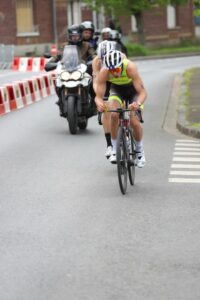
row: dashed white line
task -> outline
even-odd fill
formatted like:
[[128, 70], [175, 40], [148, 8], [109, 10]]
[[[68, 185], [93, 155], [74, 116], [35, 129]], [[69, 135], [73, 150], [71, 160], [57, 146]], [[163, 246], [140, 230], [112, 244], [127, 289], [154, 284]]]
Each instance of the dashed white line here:
[[170, 171], [170, 175], [184, 175], [182, 176], [187, 175], [188, 177], [188, 175], [192, 176], [196, 176], [200, 175], [200, 171], [187, 171], [183, 170], [185, 171]]
[[200, 165], [196, 164], [171, 164], [171, 168], [180, 168], [183, 169], [181, 168], [186, 169], [200, 169]]
[[184, 139], [177, 139], [176, 142], [190, 143], [198, 143], [200, 142], [196, 140]]
[[190, 148], [186, 147], [175, 147], [175, 149], [173, 150], [178, 151], [182, 151], [180, 150], [195, 152], [196, 151], [200, 151], [200, 149], [196, 148], [188, 147]]
[[200, 183], [200, 178], [170, 178], [169, 177], [168, 182], [175, 183]]
[[199, 141], [191, 140], [189, 140], [177, 139], [175, 145], [172, 160], [174, 163], [171, 164], [171, 169], [169, 175], [168, 182], [171, 183], [200, 183], [200, 145]]
[[176, 151], [172, 154], [175, 155], [179, 155], [194, 156], [200, 156], [200, 152], [192, 152], [180, 151]]
[[188, 157], [190, 158], [186, 157], [173, 157], [173, 161], [180, 161], [184, 162], [182, 161], [187, 162], [200, 162], [200, 158], [196, 158]]
[[175, 146], [190, 146], [200, 148], [200, 144], [192, 143], [186, 143], [188, 144], [182, 143], [176, 143]]

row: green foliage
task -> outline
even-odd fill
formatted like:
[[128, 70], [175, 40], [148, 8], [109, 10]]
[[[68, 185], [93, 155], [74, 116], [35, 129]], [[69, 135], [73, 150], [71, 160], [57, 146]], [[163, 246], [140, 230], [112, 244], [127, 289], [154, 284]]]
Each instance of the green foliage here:
[[[181, 5], [186, 4], [188, 0], [133, 0], [84, 0], [84, 1], [88, 6], [94, 10], [99, 12], [100, 8], [103, 6], [106, 14], [116, 16], [123, 15], [121, 14], [125, 13], [129, 15], [133, 15], [150, 9], [154, 7], [159, 5], [161, 6], [165, 6], [169, 4], [176, 5]], [[197, 2], [200, 1], [200, 0], [196, 0]]]
[[194, 12], [194, 16], [197, 16], [195, 17], [200, 16], [200, 9], [195, 9]]
[[133, 43], [129, 42], [125, 44], [128, 50], [128, 54], [130, 58], [130, 56], [134, 56], [161, 55], [166, 55], [182, 53], [200, 52], [200, 40], [198, 39], [194, 41], [186, 40], [182, 40], [180, 44], [178, 45], [173, 45], [165, 46], [154, 48], [153, 49], [143, 46], [140, 44]]
[[192, 122], [191, 127], [195, 127], [196, 129], [196, 127], [200, 128], [200, 123], [193, 123]]
[[139, 44], [129, 43], [126, 44], [126, 45], [128, 53], [129, 58], [131, 56], [145, 56], [149, 54], [149, 50], [145, 47]]

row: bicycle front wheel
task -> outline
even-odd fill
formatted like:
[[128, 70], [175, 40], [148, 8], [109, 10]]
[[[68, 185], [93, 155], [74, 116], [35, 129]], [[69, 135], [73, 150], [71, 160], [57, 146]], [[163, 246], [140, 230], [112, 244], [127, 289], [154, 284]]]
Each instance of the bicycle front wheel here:
[[117, 163], [118, 179], [121, 192], [124, 194], [126, 193], [127, 185], [127, 173], [128, 169], [127, 154], [127, 148], [125, 134], [124, 129], [121, 127], [119, 127], [117, 139], [117, 144], [116, 155]]
[[131, 185], [134, 185], [135, 177], [135, 143], [133, 137], [133, 135], [131, 129], [129, 129], [128, 136], [129, 154], [128, 161], [128, 167], [129, 181]]

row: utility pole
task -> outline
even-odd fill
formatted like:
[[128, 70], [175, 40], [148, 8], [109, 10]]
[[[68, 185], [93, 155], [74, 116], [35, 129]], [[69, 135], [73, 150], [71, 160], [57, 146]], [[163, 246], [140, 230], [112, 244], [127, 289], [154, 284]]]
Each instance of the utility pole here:
[[52, 4], [53, 16], [53, 24], [54, 38], [54, 42], [57, 46], [58, 43], [58, 39], [57, 28], [57, 22], [56, 7], [56, 0], [52, 0]]

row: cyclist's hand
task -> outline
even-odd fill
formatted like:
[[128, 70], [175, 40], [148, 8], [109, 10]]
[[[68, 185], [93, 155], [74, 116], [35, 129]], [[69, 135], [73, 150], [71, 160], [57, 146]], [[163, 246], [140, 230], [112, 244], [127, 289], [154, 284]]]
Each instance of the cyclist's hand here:
[[130, 109], [134, 111], [138, 110], [139, 108], [139, 106], [137, 102], [135, 102], [131, 103], [128, 107]]
[[97, 103], [96, 101], [97, 108], [99, 112], [104, 112], [105, 108], [105, 103], [102, 101], [98, 101]]

